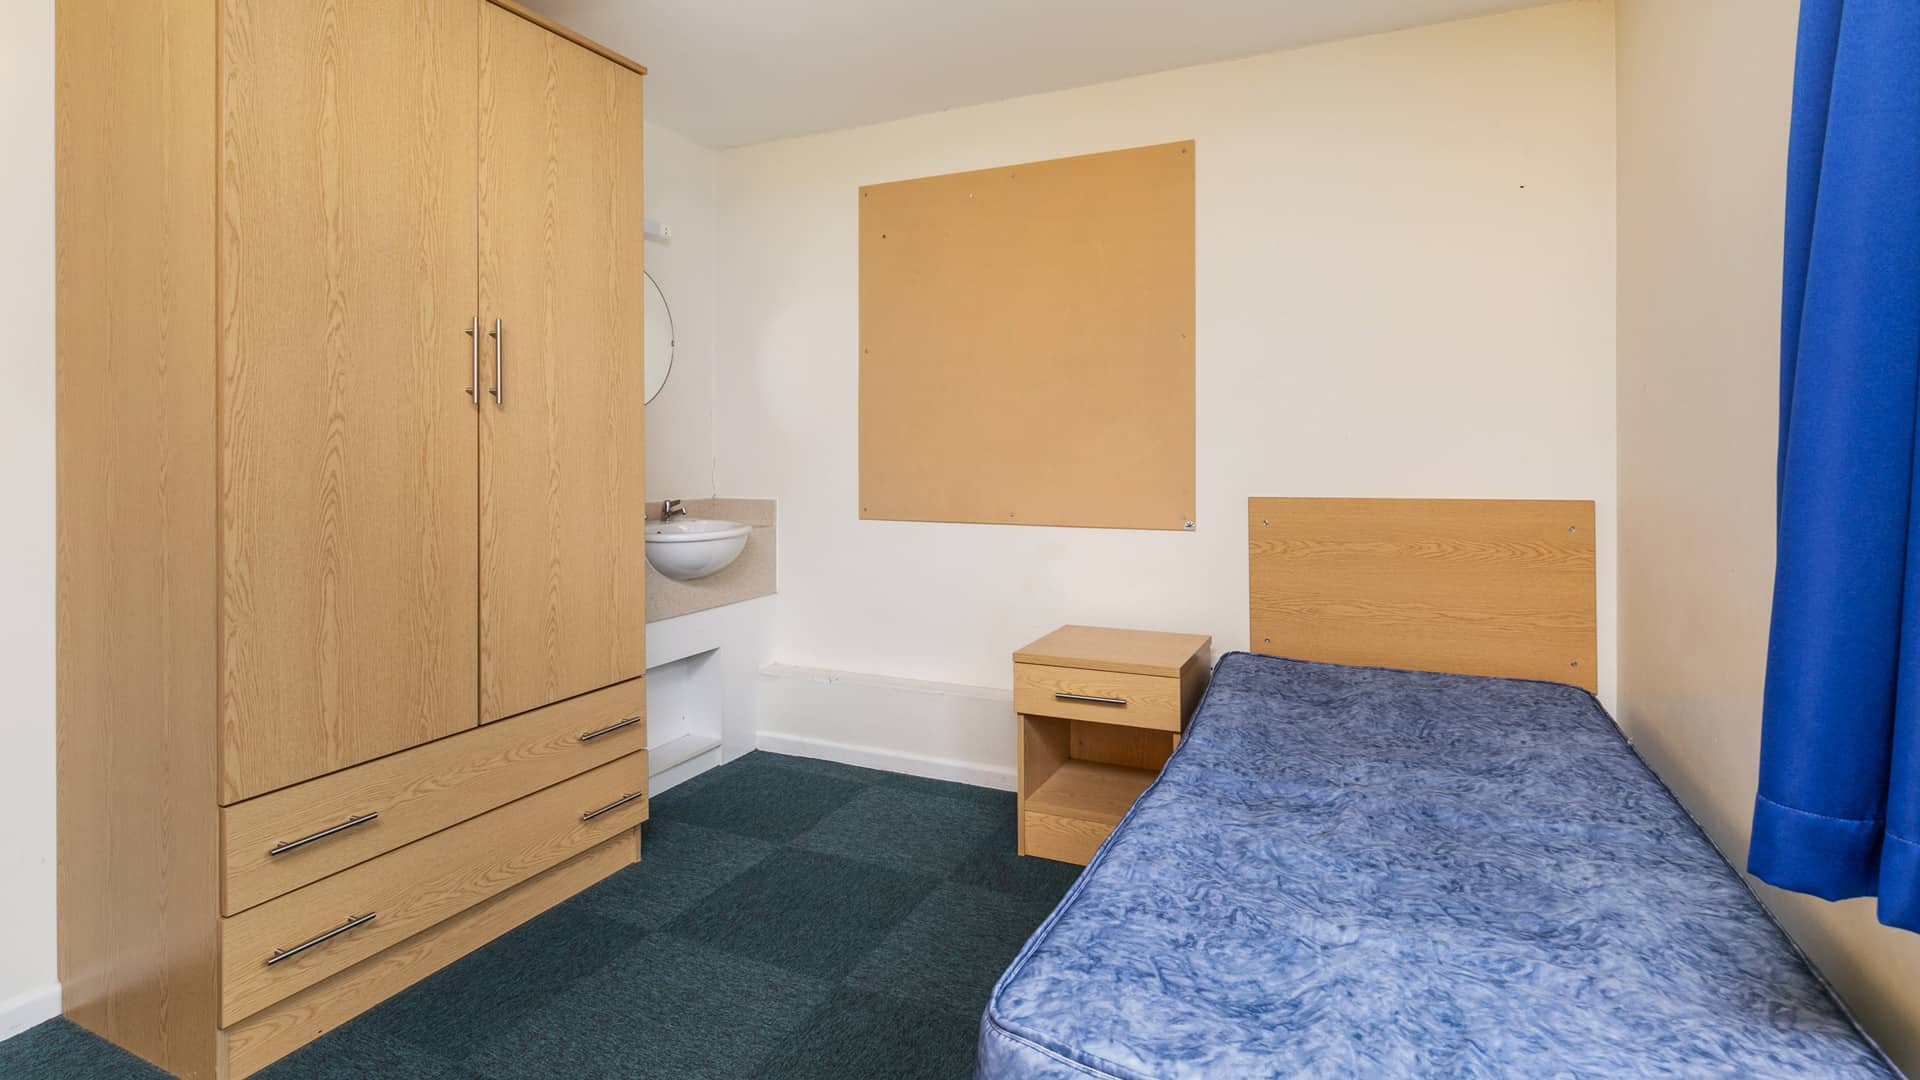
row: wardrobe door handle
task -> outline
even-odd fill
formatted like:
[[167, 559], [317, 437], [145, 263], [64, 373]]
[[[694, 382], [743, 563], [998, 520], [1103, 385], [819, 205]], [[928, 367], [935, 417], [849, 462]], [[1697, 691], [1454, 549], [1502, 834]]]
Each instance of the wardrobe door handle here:
[[268, 967], [293, 957], [307, 950], [374, 920], [377, 916], [377, 912], [370, 912], [364, 915], [351, 917], [341, 925], [289, 949], [278, 949], [264, 962]]
[[472, 319], [471, 328], [466, 332], [471, 340], [471, 361], [472, 365], [470, 383], [467, 392], [476, 406], [479, 402], [480, 392], [478, 376], [480, 359], [479, 324], [477, 314]]
[[503, 320], [496, 318], [494, 330], [489, 333], [494, 342], [495, 361], [494, 384], [490, 392], [498, 405], [504, 405]]
[[1062, 692], [1055, 692], [1056, 700], [1118, 706], [1125, 706], [1129, 703], [1127, 699], [1118, 697], [1110, 697]]
[[582, 814], [580, 819], [584, 822], [589, 821], [645, 796], [646, 792], [642, 791], [626, 795], [602, 807]]
[[277, 856], [368, 822], [375, 820], [379, 817], [378, 811], [351, 817], [346, 821], [298, 839], [277, 844], [268, 851], [269, 856]]
[[578, 737], [580, 742], [588, 742], [599, 737], [621, 730], [639, 723], [644, 719], [644, 715], [637, 715], [596, 730], [583, 733]]

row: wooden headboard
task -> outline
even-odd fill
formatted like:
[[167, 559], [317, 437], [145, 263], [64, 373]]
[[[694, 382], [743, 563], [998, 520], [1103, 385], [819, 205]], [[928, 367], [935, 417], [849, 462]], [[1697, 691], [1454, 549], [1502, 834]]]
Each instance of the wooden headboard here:
[[1597, 660], [1594, 503], [1587, 501], [1254, 498], [1249, 500], [1250, 641], [1254, 652], [1327, 662], [1546, 680], [1597, 690]]

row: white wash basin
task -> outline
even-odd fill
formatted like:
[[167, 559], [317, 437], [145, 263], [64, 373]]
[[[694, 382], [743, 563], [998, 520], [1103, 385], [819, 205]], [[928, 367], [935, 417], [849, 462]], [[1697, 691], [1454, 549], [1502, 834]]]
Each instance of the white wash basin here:
[[649, 524], [645, 530], [645, 548], [647, 561], [658, 571], [670, 579], [685, 581], [708, 576], [730, 565], [743, 551], [751, 531], [748, 525], [730, 521], [684, 518], [668, 522]]

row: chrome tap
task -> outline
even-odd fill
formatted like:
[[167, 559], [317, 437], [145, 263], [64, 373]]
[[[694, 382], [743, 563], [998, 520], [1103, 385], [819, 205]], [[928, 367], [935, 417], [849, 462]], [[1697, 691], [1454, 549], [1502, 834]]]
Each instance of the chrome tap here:
[[664, 499], [660, 520], [664, 523], [670, 521], [676, 516], [687, 516], [689, 512], [683, 507], [681, 499]]

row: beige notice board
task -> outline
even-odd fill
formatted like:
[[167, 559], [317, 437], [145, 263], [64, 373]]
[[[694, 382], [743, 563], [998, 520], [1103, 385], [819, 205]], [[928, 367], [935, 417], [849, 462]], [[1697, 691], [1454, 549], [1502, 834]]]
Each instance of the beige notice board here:
[[1193, 527], [1195, 495], [1195, 336], [1194, 144], [1190, 141], [862, 187], [860, 194], [860, 517], [872, 519], [1181, 530]]

